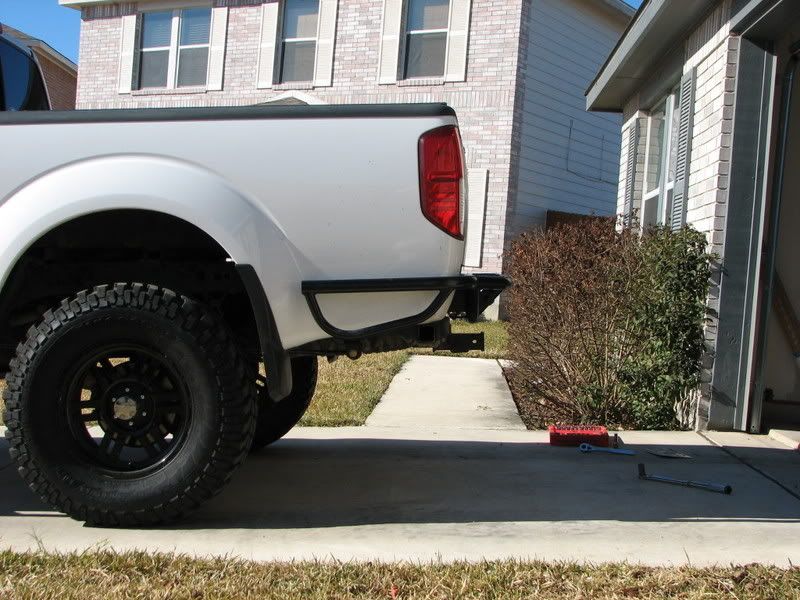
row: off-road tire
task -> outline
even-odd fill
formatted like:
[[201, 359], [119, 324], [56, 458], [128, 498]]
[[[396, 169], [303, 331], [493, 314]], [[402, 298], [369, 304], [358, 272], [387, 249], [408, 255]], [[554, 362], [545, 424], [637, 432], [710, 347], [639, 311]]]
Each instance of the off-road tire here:
[[[98, 526], [136, 526], [157, 524], [173, 520], [220, 492], [247, 454], [255, 432], [256, 386], [228, 329], [203, 306], [181, 295], [152, 285], [118, 283], [80, 292], [44, 314], [42, 322], [28, 330], [27, 339], [19, 344], [6, 379], [4, 417], [11, 456], [26, 484], [48, 504], [76, 519]], [[89, 347], [115, 335], [153, 346], [186, 382], [186, 397], [191, 407], [182, 444], [162, 464], [157, 462], [145, 475], [138, 471], [112, 477], [81, 454], [73, 433], [63, 423], [68, 403], [57, 393], [64, 384], [52, 375], [69, 372], [67, 365]]]
[[298, 423], [309, 407], [315, 391], [318, 372], [318, 360], [316, 356], [302, 356], [291, 359], [293, 387], [289, 396], [276, 403], [269, 398], [266, 387], [262, 385], [258, 386], [258, 414], [255, 434], [251, 450], [256, 451], [282, 438]]

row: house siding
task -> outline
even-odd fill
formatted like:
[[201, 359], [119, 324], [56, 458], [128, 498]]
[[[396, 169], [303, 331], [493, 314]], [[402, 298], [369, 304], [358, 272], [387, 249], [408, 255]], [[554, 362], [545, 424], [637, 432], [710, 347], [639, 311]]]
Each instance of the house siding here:
[[511, 235], [544, 224], [548, 210], [587, 214], [611, 215], [615, 213], [619, 180], [621, 116], [586, 112], [583, 94], [606, 55], [613, 47], [626, 23], [621, 16], [604, 9], [600, 3], [583, 0], [540, 0], [531, 5], [527, 15], [527, 43], [523, 53], [525, 64], [520, 79], [522, 101], [518, 112], [520, 140], [515, 201], [510, 226]]

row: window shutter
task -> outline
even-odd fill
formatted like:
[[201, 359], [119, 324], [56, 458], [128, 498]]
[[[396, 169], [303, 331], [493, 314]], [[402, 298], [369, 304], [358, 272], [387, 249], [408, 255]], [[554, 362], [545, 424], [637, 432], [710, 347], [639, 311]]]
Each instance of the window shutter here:
[[209, 54], [207, 88], [209, 90], [223, 90], [223, 80], [226, 45], [228, 13], [228, 7], [214, 7], [212, 11]]
[[488, 169], [469, 169], [467, 175], [468, 200], [467, 205], [467, 229], [464, 265], [471, 267], [480, 267], [482, 262], [482, 254], [485, 210], [486, 206], [488, 179]]
[[136, 62], [135, 57], [137, 53], [137, 42], [138, 22], [137, 15], [126, 15], [122, 17], [122, 35], [120, 51], [119, 71], [118, 78], [118, 91], [122, 94], [131, 92], [134, 79], [136, 75], [134, 68]]
[[384, 0], [381, 42], [380, 51], [378, 84], [391, 84], [397, 81], [399, 61], [400, 38], [403, 18], [403, 0]]
[[632, 125], [628, 128], [628, 143], [625, 185], [624, 205], [623, 214], [624, 224], [627, 226], [631, 224], [634, 203], [635, 185], [635, 180], [637, 161], [637, 154], [639, 139], [639, 121], [637, 118]]
[[260, 89], [272, 87], [274, 82], [274, 73], [278, 27], [279, 5], [278, 1], [262, 4], [262, 18], [259, 57], [257, 71], [257, 87]]
[[320, 0], [319, 11], [319, 21], [316, 52], [316, 60], [314, 78], [314, 86], [332, 86], [332, 76], [337, 15], [338, 0]]
[[451, 0], [451, 6], [445, 74], [445, 81], [464, 81], [466, 77], [466, 70], [468, 47], [468, 40], [471, 5], [471, 0]]
[[141, 17], [137, 17], [136, 21], [134, 37], [134, 50], [132, 66], [132, 70], [131, 85], [134, 90], [139, 89], [141, 53], [140, 45], [142, 21]]
[[686, 223], [688, 185], [691, 156], [691, 141], [693, 130], [693, 123], [695, 88], [695, 70], [693, 69], [682, 77], [680, 88], [680, 102], [679, 129], [677, 143], [677, 153], [675, 179], [670, 219], [670, 225], [673, 230], [681, 229]]

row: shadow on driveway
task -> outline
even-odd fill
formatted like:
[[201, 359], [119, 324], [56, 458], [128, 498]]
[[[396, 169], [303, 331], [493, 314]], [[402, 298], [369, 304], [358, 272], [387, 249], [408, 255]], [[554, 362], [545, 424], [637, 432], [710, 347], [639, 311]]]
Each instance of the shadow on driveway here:
[[[176, 524], [157, 528], [161, 530], [228, 529], [295, 529], [384, 524], [435, 524], [444, 523], [564, 521], [673, 522], [743, 522], [800, 523], [800, 500], [725, 452], [690, 433], [677, 434], [682, 442], [668, 447], [693, 455], [693, 460], [664, 460], [645, 453], [645, 448], [657, 448], [662, 435], [626, 434], [627, 446], [639, 453], [633, 457], [599, 454], [583, 455], [574, 448], [555, 448], [545, 444], [525, 441], [527, 432], [520, 432], [513, 441], [455, 441], [435, 439], [380, 439], [354, 436], [374, 433], [366, 429], [351, 429], [341, 437], [332, 429], [327, 437], [305, 435], [305, 431], [251, 456], [222, 494]], [[30, 517], [56, 516], [25, 487], [11, 465], [0, 470], [0, 520], [13, 516]], [[649, 472], [686, 479], [707, 480], [733, 485], [732, 496], [638, 480], [636, 464], [644, 461]], [[795, 486], [800, 475], [800, 454], [787, 450], [765, 448], [756, 450], [760, 463], [775, 462], [793, 467]], [[9, 463], [5, 440], [0, 441], [0, 466]], [[475, 435], [489, 437], [491, 433], [483, 432]]]

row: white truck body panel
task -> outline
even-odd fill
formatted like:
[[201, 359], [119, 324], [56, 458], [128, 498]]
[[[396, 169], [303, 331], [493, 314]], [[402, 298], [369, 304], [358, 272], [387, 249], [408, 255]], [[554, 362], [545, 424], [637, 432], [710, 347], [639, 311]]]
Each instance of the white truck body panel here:
[[[0, 125], [4, 150], [0, 168], [0, 280], [4, 283], [17, 260], [39, 237], [61, 224], [86, 214], [113, 209], [143, 209], [167, 213], [192, 223], [215, 239], [236, 263], [252, 265], [260, 279], [274, 315], [282, 345], [287, 349], [328, 337], [315, 322], [301, 293], [301, 281], [316, 280], [455, 276], [461, 273], [465, 244], [437, 229], [420, 211], [417, 145], [421, 133], [457, 122], [453, 116], [388, 117], [220, 119], [6, 123]], [[333, 294], [319, 297], [327, 320], [339, 328], [357, 329], [420, 313], [436, 295], [431, 292], [383, 292], [376, 294]], [[428, 322], [445, 318], [448, 302]]]
[[313, 399], [320, 359], [418, 346], [460, 352], [483, 349], [483, 333], [452, 333], [449, 319], [463, 316], [472, 322], [511, 283], [500, 274], [462, 275], [466, 207], [463, 151], [454, 112], [444, 104], [333, 106], [300, 106], [51, 112], [40, 71], [30, 50], [0, 33], [0, 330], [0, 364], [9, 366], [3, 416], [11, 455], [30, 488], [55, 509], [95, 526], [152, 525], [174, 520], [219, 492], [248, 453], [278, 441], [298, 423]]

